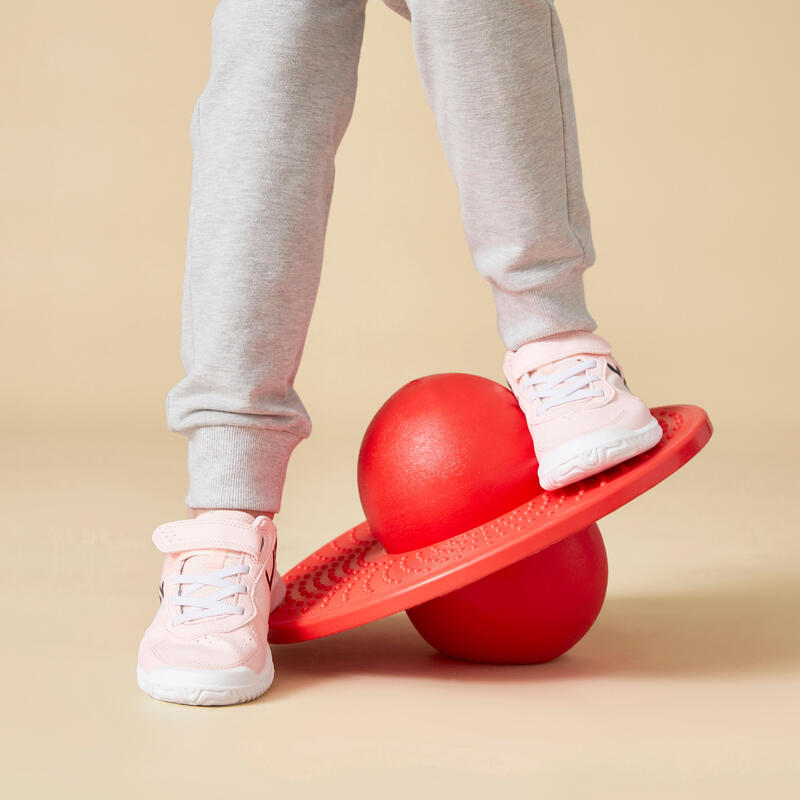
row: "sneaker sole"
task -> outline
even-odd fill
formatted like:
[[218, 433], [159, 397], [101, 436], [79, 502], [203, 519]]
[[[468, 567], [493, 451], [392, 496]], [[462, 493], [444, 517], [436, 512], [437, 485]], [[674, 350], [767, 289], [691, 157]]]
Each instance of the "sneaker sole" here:
[[[270, 688], [274, 678], [274, 665], [268, 649], [266, 662], [261, 672], [257, 673], [247, 667], [238, 667], [221, 670], [196, 670], [168, 668], [146, 671], [137, 665], [137, 682], [142, 691], [155, 699], [179, 704], [201, 706], [219, 706], [245, 703], [258, 698]], [[282, 603], [286, 592], [286, 586], [281, 576], [276, 573], [276, 581], [271, 600], [270, 613]]]
[[274, 676], [274, 666], [270, 655], [261, 673], [257, 674], [245, 666], [224, 670], [184, 670], [173, 668], [154, 670], [146, 672], [137, 665], [137, 681], [140, 688], [153, 698], [164, 701], [188, 705], [217, 706], [244, 703], [255, 699], [265, 693], [272, 683]]
[[650, 422], [641, 428], [633, 430], [613, 428], [584, 435], [562, 445], [544, 456], [539, 465], [538, 473], [540, 485], [546, 490], [554, 490], [591, 476], [617, 465], [654, 447], [661, 439], [663, 432], [661, 426], [654, 417]]

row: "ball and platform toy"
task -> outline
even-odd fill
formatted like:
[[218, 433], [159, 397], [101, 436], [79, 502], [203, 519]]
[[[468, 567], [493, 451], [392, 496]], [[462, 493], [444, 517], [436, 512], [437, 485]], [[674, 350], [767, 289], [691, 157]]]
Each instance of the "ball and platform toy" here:
[[334, 634], [405, 610], [415, 628], [432, 647], [451, 658], [498, 664], [543, 663], [564, 654], [588, 632], [601, 610], [607, 588], [608, 564], [597, 520], [651, 488], [689, 461], [708, 442], [713, 430], [704, 410], [692, 405], [661, 406], [651, 410], [665, 434], [653, 449], [598, 474], [555, 491], [544, 491], [538, 483], [536, 458], [525, 418], [510, 390], [491, 380], [470, 374], [446, 373], [416, 379], [394, 393], [378, 411], [365, 432], [358, 457], [358, 489], [366, 520], [328, 542], [286, 573], [287, 599], [270, 615], [270, 643], [294, 643]]

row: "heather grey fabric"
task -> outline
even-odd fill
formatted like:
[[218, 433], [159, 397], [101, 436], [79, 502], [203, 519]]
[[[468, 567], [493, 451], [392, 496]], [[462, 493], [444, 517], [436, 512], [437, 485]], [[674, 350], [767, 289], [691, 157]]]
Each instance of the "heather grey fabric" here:
[[[168, 426], [189, 436], [190, 507], [278, 510], [290, 452], [311, 430], [309, 417], [293, 387], [317, 290], [334, 175], [334, 157], [353, 110], [366, 0], [221, 0], [212, 20], [212, 74], [195, 107], [191, 129], [194, 158], [184, 294], [181, 354], [187, 375], [168, 395]], [[410, 14], [414, 50], [423, 82], [459, 192], [464, 227], [476, 268], [489, 282], [495, 298], [500, 336], [509, 350], [552, 333], [595, 329], [584, 303], [582, 273], [594, 261], [589, 218], [583, 194], [576, 131], [563, 36], [552, 2], [537, 0], [385, 0], [398, 11]]]

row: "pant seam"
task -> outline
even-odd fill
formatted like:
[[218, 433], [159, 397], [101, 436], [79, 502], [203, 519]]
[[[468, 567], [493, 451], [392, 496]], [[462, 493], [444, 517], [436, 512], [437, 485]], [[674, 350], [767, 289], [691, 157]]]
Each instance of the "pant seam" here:
[[221, 423], [211, 423], [207, 424], [200, 424], [180, 431], [189, 434], [199, 430], [215, 428], [231, 428], [243, 430], [251, 432], [258, 432], [277, 433], [289, 435], [301, 440], [308, 438], [307, 435], [299, 434], [294, 431], [278, 428], [247, 424]]
[[586, 248], [576, 232], [571, 215], [571, 200], [569, 184], [568, 160], [566, 134], [566, 123], [561, 72], [559, 68], [555, 32], [555, 13], [553, 7], [548, 4], [548, 9], [550, 21], [551, 46], [559, 98], [559, 106], [562, 128], [562, 148], [564, 167], [564, 189], [565, 193], [567, 222], [571, 233], [582, 254], [580, 266], [585, 266], [587, 259]]

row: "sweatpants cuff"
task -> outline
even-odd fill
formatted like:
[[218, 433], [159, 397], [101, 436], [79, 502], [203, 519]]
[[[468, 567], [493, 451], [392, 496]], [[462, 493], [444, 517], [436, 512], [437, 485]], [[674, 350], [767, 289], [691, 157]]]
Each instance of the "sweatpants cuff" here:
[[302, 438], [284, 431], [230, 426], [199, 427], [189, 434], [188, 460], [190, 487], [185, 502], [189, 508], [219, 508], [270, 511], [279, 511], [289, 457]]
[[506, 349], [513, 351], [532, 341], [556, 334], [574, 331], [595, 331], [596, 323], [586, 309], [583, 279], [584, 268], [571, 270], [567, 274], [545, 284], [520, 291], [509, 291], [495, 284], [491, 284], [498, 315], [498, 329]]

